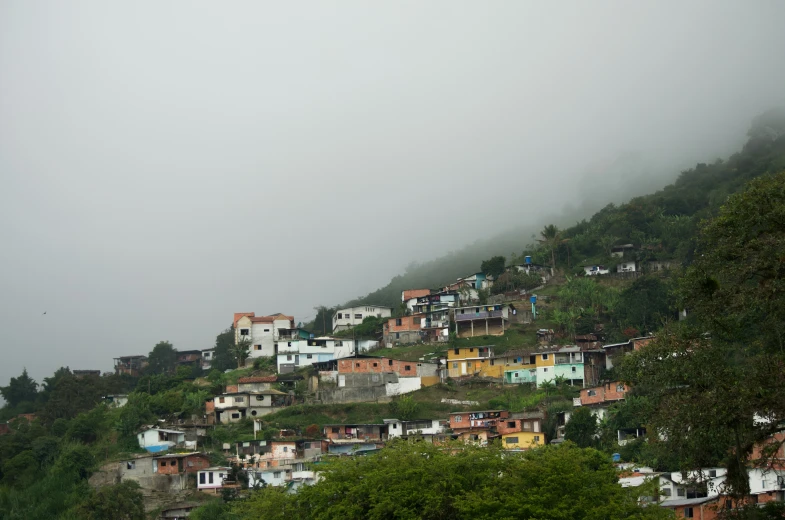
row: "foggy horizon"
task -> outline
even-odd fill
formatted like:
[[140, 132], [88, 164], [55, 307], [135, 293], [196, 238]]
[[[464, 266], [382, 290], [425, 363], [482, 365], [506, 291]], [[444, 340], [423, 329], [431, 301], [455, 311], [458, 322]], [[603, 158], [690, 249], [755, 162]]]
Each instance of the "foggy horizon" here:
[[[65, 3], [8, 1], [0, 4], [0, 319], [0, 386], [26, 369], [39, 384], [58, 368], [111, 370], [113, 357], [148, 353], [158, 341], [169, 340], [178, 350], [209, 349], [235, 312], [286, 313], [303, 322], [314, 317], [314, 306], [340, 304], [383, 286], [413, 262], [424, 263], [475, 242], [530, 223], [541, 224], [662, 187], [695, 163], [724, 159], [742, 148], [753, 116], [785, 102], [785, 35], [779, 28], [785, 9], [782, 2], [623, 3], [415, 2], [295, 6], [270, 3], [146, 2], [119, 5], [82, 1]], [[531, 238], [521, 235], [521, 250]]]

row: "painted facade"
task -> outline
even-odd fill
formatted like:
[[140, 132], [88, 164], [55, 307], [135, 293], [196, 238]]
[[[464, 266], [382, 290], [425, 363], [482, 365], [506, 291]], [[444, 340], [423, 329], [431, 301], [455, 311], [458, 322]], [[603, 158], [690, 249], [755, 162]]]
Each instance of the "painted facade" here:
[[455, 332], [459, 338], [492, 335], [502, 335], [506, 329], [509, 317], [509, 306], [504, 304], [495, 304], [491, 305], [478, 305], [458, 307], [454, 308], [453, 320], [455, 324]]
[[355, 354], [355, 345], [354, 340], [350, 339], [327, 337], [319, 337], [308, 339], [296, 339], [278, 342], [276, 347], [277, 351], [276, 360], [279, 373], [288, 373], [302, 367], [314, 364], [348, 357]]
[[392, 308], [381, 306], [356, 306], [337, 310], [333, 315], [332, 326], [333, 333], [342, 330], [347, 330], [357, 325], [361, 324], [364, 319], [369, 316], [381, 318], [389, 318], [392, 314]]
[[476, 347], [466, 347], [452, 348], [447, 350], [447, 356], [448, 376], [454, 378], [477, 374], [482, 370], [485, 365], [490, 366], [490, 360], [493, 354], [493, 348], [490, 346], [480, 346]]
[[235, 337], [235, 343], [245, 340], [250, 342], [249, 360], [259, 357], [267, 357], [275, 355], [275, 344], [280, 335], [295, 328], [294, 317], [281, 314], [267, 316], [257, 316], [253, 313], [235, 313], [234, 317]]

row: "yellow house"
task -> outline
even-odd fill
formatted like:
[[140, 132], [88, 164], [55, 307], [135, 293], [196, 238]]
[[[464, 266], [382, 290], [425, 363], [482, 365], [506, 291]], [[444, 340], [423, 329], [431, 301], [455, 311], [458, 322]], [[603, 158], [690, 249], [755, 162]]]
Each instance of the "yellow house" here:
[[536, 368], [536, 364], [535, 355], [527, 351], [519, 350], [512, 350], [502, 354], [492, 357], [489, 363], [481, 369], [479, 376], [503, 379], [505, 370], [517, 370], [532, 369]]
[[447, 350], [447, 354], [448, 376], [454, 378], [481, 373], [484, 367], [488, 367], [492, 358], [492, 346], [481, 346], [479, 347], [461, 347]]
[[543, 445], [544, 443], [544, 434], [541, 432], [531, 432], [519, 431], [517, 432], [503, 434], [501, 437], [502, 448], [509, 450], [524, 450]]

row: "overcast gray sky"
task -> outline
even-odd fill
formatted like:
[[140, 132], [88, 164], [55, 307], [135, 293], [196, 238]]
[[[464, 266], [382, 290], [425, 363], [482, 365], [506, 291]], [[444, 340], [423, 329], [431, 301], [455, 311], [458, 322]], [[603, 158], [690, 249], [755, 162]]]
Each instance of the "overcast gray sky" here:
[[[633, 154], [666, 169], [725, 156], [740, 146], [752, 115], [785, 101], [785, 1], [600, 2], [444, 1], [348, 2], [49, 1], [4, 0], [0, 8], [0, 385], [26, 367], [38, 381], [60, 367], [110, 370], [113, 356], [147, 353], [158, 340], [171, 340], [178, 349], [207, 349], [237, 311], [293, 313], [298, 321], [313, 315], [314, 304], [337, 304], [381, 286], [413, 260], [425, 261], [527, 218], [581, 203], [580, 179]], [[429, 218], [452, 207], [456, 213], [437, 221]]]

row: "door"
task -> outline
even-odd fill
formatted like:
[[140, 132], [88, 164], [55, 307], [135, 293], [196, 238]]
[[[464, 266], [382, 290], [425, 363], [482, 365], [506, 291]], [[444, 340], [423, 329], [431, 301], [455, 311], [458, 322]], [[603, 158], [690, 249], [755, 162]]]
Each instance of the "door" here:
[[299, 366], [299, 354], [298, 354], [296, 355], [295, 356], [295, 366]]
[[466, 375], [467, 371], [466, 362], [461, 362], [461, 375]]

